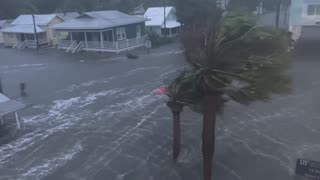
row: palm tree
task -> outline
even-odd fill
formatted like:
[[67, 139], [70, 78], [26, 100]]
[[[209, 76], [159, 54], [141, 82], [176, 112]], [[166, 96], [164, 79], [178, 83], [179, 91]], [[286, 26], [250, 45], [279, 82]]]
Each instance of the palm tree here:
[[[210, 180], [212, 175], [212, 160], [214, 155], [215, 145], [215, 135], [216, 117], [217, 113], [225, 104], [224, 97], [228, 97], [236, 102], [247, 105], [251, 102], [259, 100], [266, 101], [270, 99], [272, 94], [290, 93], [290, 81], [286, 73], [288, 65], [288, 42], [289, 34], [283, 31], [264, 27], [260, 27], [256, 25], [256, 19], [250, 15], [239, 13], [229, 13], [211, 27], [206, 35], [201, 36], [197, 35], [188, 37], [194, 38], [184, 42], [186, 51], [186, 59], [191, 65], [193, 69], [188, 76], [184, 76], [186, 82], [192, 82], [193, 85], [187, 86], [182, 91], [188, 91], [188, 88], [195, 89], [197, 93], [196, 97], [192, 98], [194, 101], [189, 103], [192, 109], [200, 110], [203, 114], [202, 146], [203, 160], [203, 172], [204, 180]], [[173, 81], [171, 86], [176, 86], [177, 81]], [[195, 94], [190, 92], [189, 96]], [[189, 42], [193, 44], [185, 44]]]
[[180, 152], [181, 140], [180, 114], [183, 110], [184, 106], [189, 106], [196, 101], [197, 96], [191, 80], [193, 74], [188, 71], [184, 71], [179, 74], [177, 78], [175, 78], [173, 82], [166, 88], [165, 92], [169, 99], [167, 103], [167, 105], [170, 109], [173, 115], [173, 158], [175, 161], [178, 157]]

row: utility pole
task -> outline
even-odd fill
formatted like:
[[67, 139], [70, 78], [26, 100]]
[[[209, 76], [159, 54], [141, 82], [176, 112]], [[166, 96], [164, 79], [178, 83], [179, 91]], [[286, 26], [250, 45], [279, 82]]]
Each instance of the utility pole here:
[[0, 77], [0, 93], [4, 94], [3, 93], [2, 80]]
[[167, 33], [166, 30], [167, 32], [166, 25], [166, 4], [165, 0], [163, 0], [164, 12], [164, 35], [166, 39], [167, 35]]
[[34, 30], [35, 36], [36, 46], [37, 52], [39, 49], [39, 45], [37, 33], [36, 25], [35, 20], [35, 16], [33, 12], [32, 15]]

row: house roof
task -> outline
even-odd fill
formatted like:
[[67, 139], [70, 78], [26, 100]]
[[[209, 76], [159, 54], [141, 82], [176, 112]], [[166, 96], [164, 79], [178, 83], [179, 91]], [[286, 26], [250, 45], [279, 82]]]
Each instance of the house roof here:
[[[0, 30], [1, 32], [12, 33], [21, 33], [30, 34], [34, 34], [34, 27], [35, 26], [31, 25], [26, 24], [28, 25], [21, 24], [23, 25], [13, 25], [5, 27], [4, 28]], [[46, 31], [45, 30], [38, 26], [36, 26], [37, 33], [41, 33]]]
[[12, 21], [13, 20], [0, 20], [0, 28], [2, 28], [9, 25]]
[[89, 30], [104, 29], [112, 27], [120, 26], [130, 24], [142, 22], [146, 21], [146, 19], [144, 18], [128, 15], [124, 13], [117, 11], [95, 11], [91, 12], [87, 12], [78, 17], [74, 19], [71, 19], [61, 23], [55, 25], [51, 27], [52, 29], [63, 30]]
[[[144, 17], [150, 19], [149, 21], [146, 21], [146, 26], [163, 26], [164, 22], [164, 7], [151, 7], [150, 9], [149, 7], [144, 15]], [[176, 9], [173, 7], [166, 7], [166, 15], [165, 13], [166, 19], [172, 11]], [[179, 25], [180, 27], [180, 22]]]
[[[58, 15], [54, 14], [48, 14], [46, 15], [35, 15], [35, 24], [38, 25], [47, 25]], [[14, 20], [11, 24], [12, 25], [31, 25], [33, 24], [33, 20], [32, 15], [20, 15], [19, 17]]]
[[63, 20], [67, 20], [76, 18], [76, 17], [80, 16], [80, 14], [76, 12], [68, 12], [64, 13], [56, 13], [56, 15], [57, 15], [63, 19]]
[[2, 103], [10, 100], [10, 99], [1, 93], [0, 94], [0, 103]]

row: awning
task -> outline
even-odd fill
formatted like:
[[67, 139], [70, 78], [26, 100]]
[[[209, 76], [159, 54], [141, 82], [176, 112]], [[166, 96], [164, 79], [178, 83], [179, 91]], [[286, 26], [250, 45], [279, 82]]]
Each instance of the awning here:
[[[167, 21], [166, 24], [166, 28], [174, 28], [182, 26], [181, 25], [179, 22], [175, 21]], [[162, 28], [164, 28], [164, 24], [163, 23]]]
[[7, 101], [0, 103], [0, 116], [1, 116], [11, 113], [15, 112], [24, 108], [27, 107], [26, 105], [18, 101], [14, 100], [11, 100]]
[[[11, 26], [6, 27], [2, 29], [1, 28], [1, 32], [10, 33], [21, 33], [30, 34], [34, 34], [34, 26], [32, 25], [13, 25]], [[38, 26], [36, 26], [36, 29], [37, 33], [41, 33], [46, 32], [45, 30]]]

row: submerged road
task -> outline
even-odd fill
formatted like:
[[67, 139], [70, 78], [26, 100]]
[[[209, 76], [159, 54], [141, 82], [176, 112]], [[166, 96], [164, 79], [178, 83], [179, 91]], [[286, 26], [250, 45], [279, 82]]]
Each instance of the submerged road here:
[[[172, 125], [171, 115], [165, 104], [167, 97], [153, 94], [152, 90], [165, 85], [177, 72], [186, 67], [180, 49], [172, 49], [134, 60], [119, 57], [110, 59], [100, 55], [93, 57], [83, 54], [72, 56], [50, 49], [41, 51], [37, 54], [30, 50], [20, 51], [9, 49], [0, 49], [0, 69], [5, 93], [12, 98], [19, 98], [18, 83], [26, 82], [28, 96], [21, 101], [33, 104], [33, 107], [20, 112], [22, 129], [16, 132], [13, 121], [8, 120], [5, 127], [0, 128], [0, 180], [134, 180], [201, 180], [201, 116], [186, 109], [182, 116], [182, 150], [180, 158], [176, 164], [171, 161]], [[290, 73], [293, 78], [293, 92], [289, 95], [276, 96], [273, 101], [266, 103], [256, 103], [246, 107], [230, 102], [218, 120], [217, 143], [214, 167], [215, 180], [293, 180], [296, 158], [320, 160], [320, 93], [320, 62], [318, 56], [305, 56], [300, 54], [294, 57]]]

